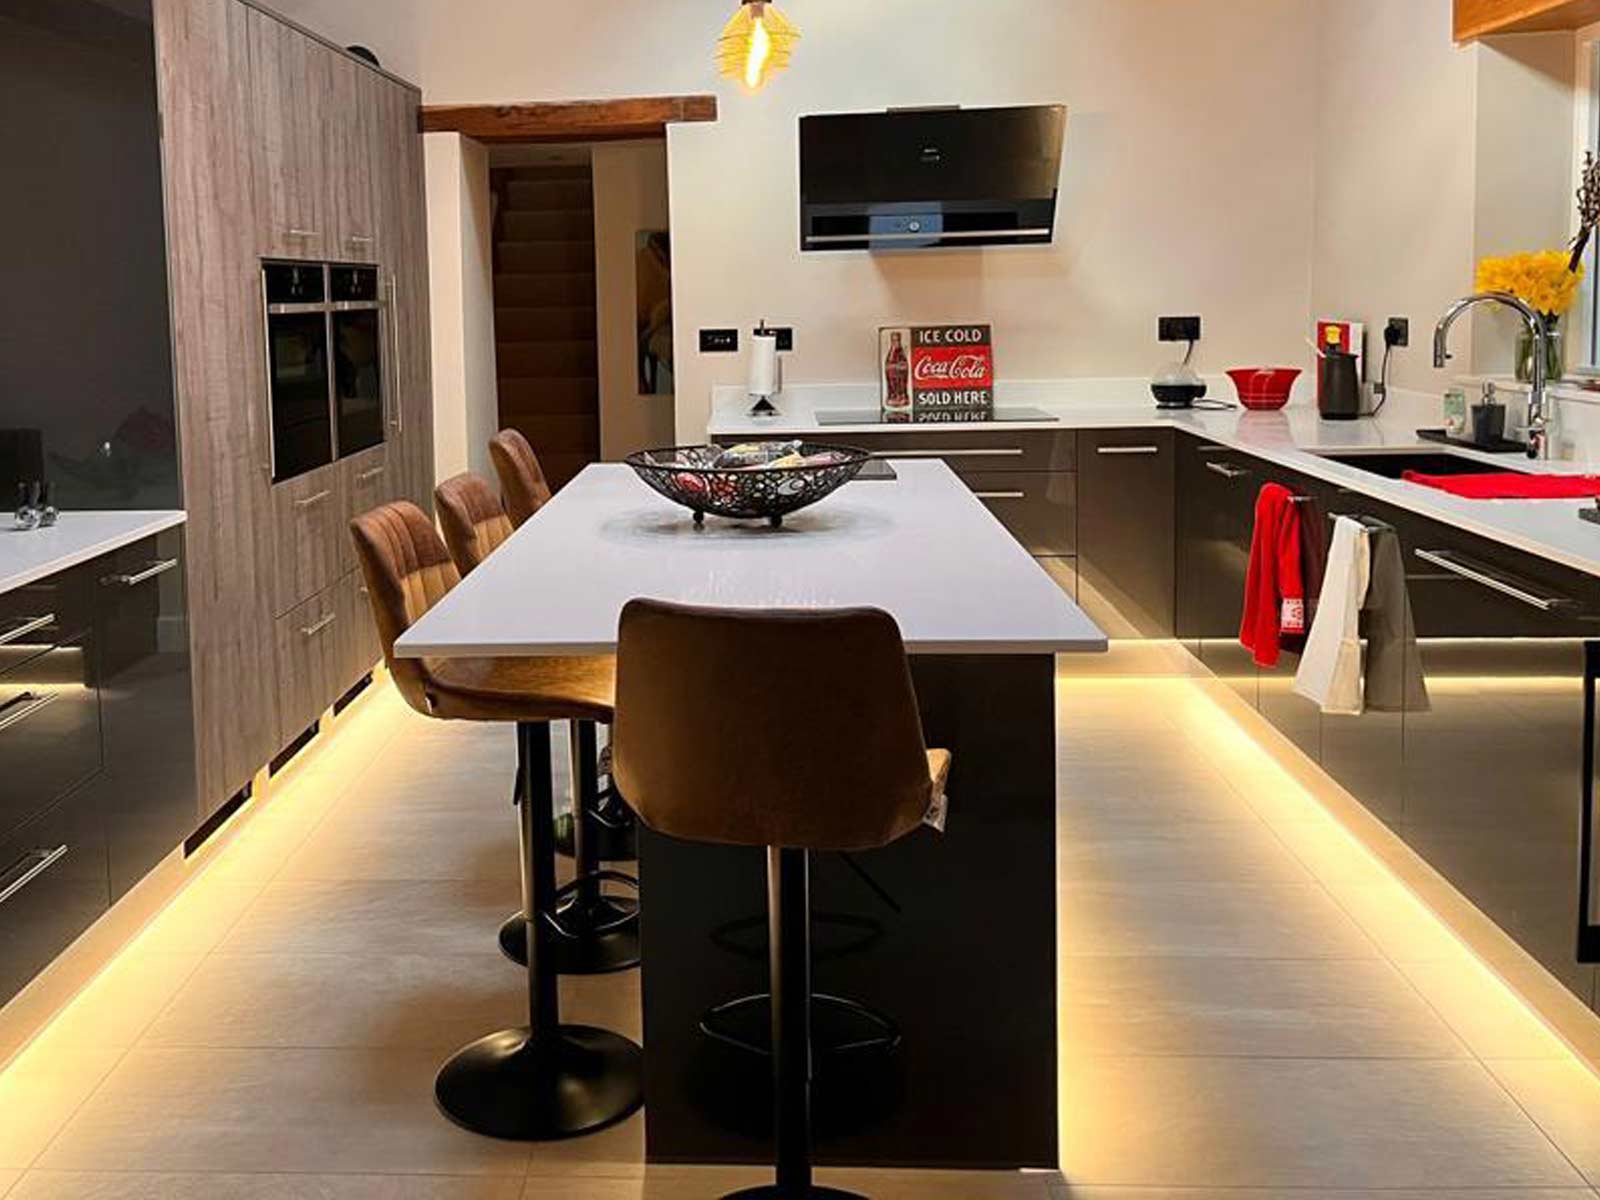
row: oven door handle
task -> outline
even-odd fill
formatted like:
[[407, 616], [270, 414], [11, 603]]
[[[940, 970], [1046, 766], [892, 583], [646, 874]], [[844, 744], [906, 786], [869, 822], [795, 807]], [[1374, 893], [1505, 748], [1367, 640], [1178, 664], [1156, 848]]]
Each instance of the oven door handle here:
[[387, 419], [396, 436], [402, 436], [404, 432], [402, 399], [399, 393], [399, 384], [401, 356], [399, 310], [400, 304], [400, 290], [397, 273], [389, 272], [388, 316], [391, 370], [389, 378], [383, 382], [384, 402], [388, 410]]

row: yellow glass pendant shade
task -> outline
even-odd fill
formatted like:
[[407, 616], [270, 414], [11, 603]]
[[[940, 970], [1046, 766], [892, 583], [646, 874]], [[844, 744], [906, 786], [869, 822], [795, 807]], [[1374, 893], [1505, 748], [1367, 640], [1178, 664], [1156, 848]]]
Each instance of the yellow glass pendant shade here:
[[774, 74], [788, 66], [799, 31], [776, 6], [764, 0], [745, 0], [724, 28], [718, 42], [716, 55], [718, 68], [722, 75], [739, 80], [749, 92], [759, 91]]

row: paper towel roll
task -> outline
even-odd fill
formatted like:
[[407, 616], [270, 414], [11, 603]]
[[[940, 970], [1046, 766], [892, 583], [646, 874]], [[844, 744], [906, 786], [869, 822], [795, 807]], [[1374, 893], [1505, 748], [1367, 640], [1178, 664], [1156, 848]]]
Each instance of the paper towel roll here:
[[773, 397], [781, 388], [781, 382], [776, 333], [756, 331], [750, 339], [750, 354], [748, 391], [751, 396]]

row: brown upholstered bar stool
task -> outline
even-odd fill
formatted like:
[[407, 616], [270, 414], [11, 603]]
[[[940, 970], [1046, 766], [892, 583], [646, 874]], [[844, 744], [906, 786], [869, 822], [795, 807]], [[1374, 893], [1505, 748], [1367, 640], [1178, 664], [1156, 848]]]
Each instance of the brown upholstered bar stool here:
[[496, 434], [489, 443], [490, 456], [501, 485], [504, 504], [514, 526], [518, 528], [551, 499], [552, 493], [535, 453], [525, 437], [518, 430], [507, 428]]
[[463, 1049], [445, 1064], [436, 1081], [436, 1098], [445, 1112], [464, 1127], [490, 1136], [530, 1140], [562, 1138], [593, 1131], [629, 1115], [642, 1102], [642, 1052], [637, 1044], [607, 1029], [560, 1024], [557, 956], [563, 936], [552, 916], [559, 902], [552, 842], [552, 765], [549, 722], [562, 719], [589, 726], [611, 718], [615, 661], [608, 656], [560, 659], [401, 659], [393, 653], [397, 638], [459, 581], [459, 575], [431, 521], [410, 502], [396, 502], [355, 518], [352, 528], [387, 663], [400, 694], [418, 711], [436, 718], [514, 723], [517, 731], [523, 923], [528, 953], [529, 1024], [489, 1035]]
[[[882, 847], [915, 830], [943, 790], [950, 764], [949, 753], [925, 748], [916, 697], [898, 628], [891, 616], [874, 608], [806, 612], [703, 609], [633, 599], [620, 619], [614, 758], [622, 793], [648, 828], [683, 840], [767, 848], [776, 1184], [738, 1192], [744, 1200], [849, 1197], [812, 1183], [810, 1090], [812, 1009], [808, 856], [812, 850], [857, 851]], [[775, 681], [769, 665], [803, 664]]]
[[479, 475], [466, 471], [436, 485], [434, 493], [440, 526], [451, 557], [463, 578], [478, 566], [514, 532], [515, 527], [489, 486]]
[[[562, 931], [574, 934], [574, 944], [560, 955], [564, 971], [583, 973], [626, 968], [637, 964], [638, 909], [635, 901], [603, 894], [601, 860], [616, 862], [636, 858], [636, 842], [632, 822], [619, 798], [605, 795], [599, 785], [598, 770], [588, 773], [597, 740], [592, 725], [585, 731], [575, 723], [568, 728], [574, 775], [572, 816], [558, 817], [555, 836], [557, 850], [575, 859], [578, 880], [557, 915]], [[467, 471], [438, 484], [434, 493], [442, 531], [452, 559], [464, 578], [515, 532], [513, 525], [486, 480]], [[520, 964], [526, 964], [525, 925], [516, 913], [501, 926], [500, 945], [508, 957]], [[611, 872], [609, 877], [636, 889], [636, 879]]]

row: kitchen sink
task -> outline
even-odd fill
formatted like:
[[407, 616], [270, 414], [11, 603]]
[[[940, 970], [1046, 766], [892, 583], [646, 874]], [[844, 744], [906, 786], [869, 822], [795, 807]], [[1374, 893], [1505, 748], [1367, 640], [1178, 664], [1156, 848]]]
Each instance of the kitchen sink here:
[[1507, 472], [1522, 474], [1533, 473], [1500, 461], [1490, 462], [1442, 451], [1415, 450], [1411, 451], [1350, 451], [1331, 453], [1320, 453], [1316, 456], [1384, 477], [1398, 479], [1408, 470], [1431, 475], [1450, 475]]

